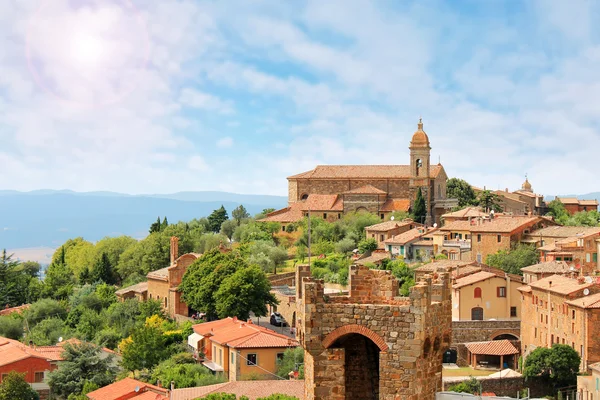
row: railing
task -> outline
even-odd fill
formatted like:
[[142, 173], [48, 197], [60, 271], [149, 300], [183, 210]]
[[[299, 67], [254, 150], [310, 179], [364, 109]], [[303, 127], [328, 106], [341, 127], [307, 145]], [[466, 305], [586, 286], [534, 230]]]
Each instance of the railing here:
[[458, 247], [462, 249], [471, 249], [471, 240], [463, 240], [460, 239], [456, 240], [444, 240], [443, 242], [443, 246], [446, 247]]

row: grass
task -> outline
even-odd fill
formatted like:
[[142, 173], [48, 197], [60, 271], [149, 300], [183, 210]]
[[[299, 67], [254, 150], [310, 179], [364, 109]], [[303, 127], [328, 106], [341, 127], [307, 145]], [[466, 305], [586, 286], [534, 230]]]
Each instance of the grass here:
[[458, 377], [467, 376], [465, 377], [472, 376], [487, 376], [493, 373], [498, 372], [493, 370], [480, 370], [474, 369], [470, 367], [462, 367], [458, 369], [443, 369], [442, 374], [443, 377]]

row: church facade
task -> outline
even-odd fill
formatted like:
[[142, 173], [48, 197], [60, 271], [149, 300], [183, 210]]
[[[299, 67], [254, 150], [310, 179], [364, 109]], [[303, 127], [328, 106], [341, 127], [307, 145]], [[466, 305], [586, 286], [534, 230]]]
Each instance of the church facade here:
[[410, 165], [320, 165], [309, 171], [288, 177], [288, 207], [269, 214], [262, 220], [279, 222], [285, 230], [285, 224], [297, 221], [309, 214], [313, 217], [321, 217], [330, 221], [338, 219], [347, 213], [364, 211], [379, 215], [382, 220], [395, 211], [411, 211], [420, 188], [426, 203], [427, 216], [425, 221], [419, 221], [427, 224], [438, 223], [441, 215], [452, 206], [446, 199], [446, 186], [447, 176], [443, 166], [439, 163], [432, 166], [430, 156], [431, 148], [428, 136], [423, 129], [423, 123], [419, 121], [417, 130], [413, 135], [409, 145], [410, 153]]

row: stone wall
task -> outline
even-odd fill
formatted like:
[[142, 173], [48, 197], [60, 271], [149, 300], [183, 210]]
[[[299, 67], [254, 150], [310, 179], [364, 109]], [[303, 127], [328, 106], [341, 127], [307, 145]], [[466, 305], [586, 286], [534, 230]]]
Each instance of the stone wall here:
[[[369, 270], [366, 266], [350, 266], [349, 282], [350, 292], [347, 296], [325, 296], [323, 282], [304, 277], [302, 281], [301, 295], [297, 298], [298, 308], [298, 326], [297, 337], [305, 350], [305, 396], [306, 400], [379, 399], [434, 400], [435, 392], [441, 390], [441, 357], [451, 341], [451, 311], [450, 280], [447, 273], [440, 274], [440, 281], [432, 283], [430, 276], [412, 288], [408, 298], [398, 296], [398, 282], [389, 271]], [[432, 302], [433, 291], [440, 291], [443, 302]]]
[[[526, 380], [522, 377], [504, 378], [475, 377], [482, 385], [483, 392], [489, 392], [493, 393], [497, 396], [517, 397], [517, 392], [525, 388], [530, 388], [530, 397], [541, 397], [550, 394], [551, 390], [545, 382], [541, 380], [533, 378]], [[443, 384], [443, 390], [447, 391], [451, 386], [470, 379], [470, 377], [464, 377], [464, 379], [456, 378], [445, 378]]]
[[497, 336], [501, 334], [510, 334], [514, 335], [518, 338], [520, 338], [520, 320], [485, 320], [483, 321], [452, 321], [452, 345], [463, 343], [486, 341], [492, 340]]
[[271, 284], [271, 286], [295, 286], [295, 272], [290, 272], [288, 273], [283, 273], [271, 275], [268, 276], [269, 281]]

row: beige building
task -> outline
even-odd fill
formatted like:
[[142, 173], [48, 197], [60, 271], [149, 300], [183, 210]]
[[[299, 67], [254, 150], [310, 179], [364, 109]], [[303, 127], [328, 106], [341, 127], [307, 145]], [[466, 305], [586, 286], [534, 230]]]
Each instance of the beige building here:
[[595, 363], [588, 365], [588, 375], [581, 375], [577, 376], [577, 389], [579, 396], [579, 400], [600, 400], [600, 363]]
[[403, 221], [397, 221], [391, 220], [365, 227], [366, 238], [368, 239], [373, 238], [377, 240], [378, 248], [383, 249], [385, 246], [385, 241], [397, 235], [413, 229], [418, 226], [420, 227], [424, 226], [409, 219]]
[[548, 261], [521, 268], [523, 273], [524, 283], [531, 283], [553, 275], [562, 275], [572, 277], [576, 277], [579, 273], [572, 264], [570, 264], [564, 261]]
[[522, 278], [517, 275], [507, 274], [497, 269], [488, 267], [484, 270], [456, 279], [453, 285], [452, 316], [454, 321], [465, 320], [517, 320], [521, 317], [520, 312], [520, 297], [517, 288], [522, 286]]

